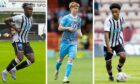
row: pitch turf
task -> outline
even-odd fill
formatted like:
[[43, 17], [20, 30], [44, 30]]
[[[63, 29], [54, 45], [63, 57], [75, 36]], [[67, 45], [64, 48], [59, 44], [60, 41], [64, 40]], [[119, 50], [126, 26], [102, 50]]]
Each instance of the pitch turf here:
[[[16, 73], [17, 79], [15, 80], [13, 80], [8, 73], [7, 82], [6, 84], [45, 84], [45, 42], [41, 41], [34, 41], [29, 43], [31, 44], [31, 45], [34, 51], [35, 55], [35, 63], [32, 65], [22, 70], [16, 72], [18, 73]], [[0, 41], [0, 71], [1, 71], [8, 65], [11, 60], [11, 59], [15, 58], [15, 56], [13, 48], [11, 44], [11, 42]], [[2, 84], [2, 80], [1, 82], [0, 84]]]
[[[84, 59], [80, 58], [82, 59], [75, 59], [73, 64], [73, 68], [69, 81], [70, 79], [70, 84], [92, 84], [92, 59], [90, 58], [84, 58], [86, 59], [82, 58]], [[62, 84], [62, 81], [64, 77], [66, 67], [67, 59], [66, 57], [60, 69], [60, 72], [58, 80], [54, 80], [54, 76], [55, 68], [56, 58], [52, 58], [54, 59], [48, 59], [48, 84]]]
[[[139, 66], [140, 62], [140, 57], [132, 56], [131, 57], [127, 57], [127, 59], [125, 64], [123, 68], [123, 70], [128, 76], [127, 81], [125, 82], [116, 82], [116, 80], [113, 82], [108, 81], [108, 76], [106, 72], [105, 66], [105, 62], [103, 57], [95, 57], [95, 84], [140, 84], [140, 64]], [[114, 57], [113, 60], [113, 73], [115, 78], [117, 73], [116, 67], [118, 63], [118, 59], [119, 59], [118, 57]]]

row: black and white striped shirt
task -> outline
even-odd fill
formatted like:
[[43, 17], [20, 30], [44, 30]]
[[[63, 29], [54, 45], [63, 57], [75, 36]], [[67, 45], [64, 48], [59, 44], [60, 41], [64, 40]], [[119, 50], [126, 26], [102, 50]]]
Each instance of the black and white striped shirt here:
[[12, 40], [13, 38], [13, 42], [18, 42], [27, 43], [28, 41], [28, 34], [32, 26], [32, 17], [29, 18], [23, 14], [19, 15], [17, 15], [12, 17], [13, 22], [14, 20], [15, 25], [17, 28], [21, 28], [21, 32], [20, 33], [16, 33], [14, 34]]
[[[108, 31], [109, 33], [109, 41], [110, 47], [114, 47], [120, 44], [123, 44], [123, 32], [122, 34], [123, 26], [125, 21], [123, 17], [121, 15], [117, 21], [115, 20], [114, 20], [112, 16], [110, 16], [106, 19], [104, 27], [104, 31]], [[105, 45], [106, 47], [106, 42]]]

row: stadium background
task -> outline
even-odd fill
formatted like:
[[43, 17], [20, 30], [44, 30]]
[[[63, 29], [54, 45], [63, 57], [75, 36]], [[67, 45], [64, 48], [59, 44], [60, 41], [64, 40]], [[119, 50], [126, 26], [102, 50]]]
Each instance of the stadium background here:
[[[62, 17], [70, 12], [68, 7], [70, 2], [72, 1], [76, 1], [76, 2], [80, 3], [81, 7], [80, 6], [80, 11], [79, 15], [82, 19], [82, 29], [83, 37], [78, 39], [78, 41], [79, 43], [77, 56], [74, 62], [74, 65], [72, 74], [70, 78], [71, 82], [71, 83], [76, 84], [84, 84], [86, 83], [91, 84], [92, 80], [92, 41], [93, 43], [92, 34], [92, 17], [93, 19], [92, 10], [92, 2], [93, 4], [92, 0], [48, 0], [47, 20], [47, 32], [48, 30], [47, 37], [47, 43], [48, 51], [47, 49], [48, 65], [48, 84], [59, 84], [62, 82], [65, 71], [65, 69], [66, 65], [65, 65], [67, 60], [65, 58], [65, 60], [61, 68], [62, 68], [60, 72], [60, 78], [56, 81], [54, 80], [55, 64], [59, 54], [58, 55], [60, 41], [62, 33], [58, 31], [58, 25], [59, 25], [58, 21], [60, 17]], [[79, 80], [82, 79], [83, 81]]]
[[11, 59], [15, 58], [15, 56], [13, 48], [11, 44], [11, 37], [5, 36], [8, 34], [10, 34], [10, 32], [8, 28], [4, 23], [4, 19], [8, 17], [23, 13], [22, 4], [25, 3], [32, 3], [33, 5], [34, 12], [33, 15], [33, 26], [29, 34], [29, 40], [31, 41], [30, 43], [33, 49], [35, 54], [35, 58], [36, 62], [31, 66], [18, 72], [17, 73], [17, 80], [15, 81], [12, 80], [8, 74], [7, 82], [11, 84], [25, 84], [26, 81], [26, 84], [45, 84], [45, 57], [46, 59], [45, 50], [45, 38], [46, 34], [45, 25], [46, 20], [45, 13], [46, 5], [45, 0], [0, 0], [0, 64], [1, 62], [0, 72], [4, 69], [5, 69], [8, 64], [11, 60]]
[[[94, 49], [95, 55], [95, 84], [100, 84], [105, 83], [103, 84], [107, 84], [111, 83], [107, 81], [108, 79], [108, 77], [105, 68], [105, 63], [103, 55], [104, 54], [103, 49], [104, 43], [103, 45], [104, 33], [104, 22], [106, 18], [110, 15], [110, 11], [109, 8], [110, 4], [116, 2], [121, 4], [122, 5], [121, 16], [122, 14], [125, 18], [126, 22], [124, 26], [125, 26], [124, 31], [123, 29], [124, 41], [124, 46], [126, 51], [127, 59], [124, 67], [124, 71], [128, 76], [128, 82], [124, 83], [127, 84], [138, 84], [140, 83], [139, 78], [140, 80], [140, 76], [138, 72], [140, 69], [140, 68], [138, 68], [140, 56], [140, 36], [139, 38], [140, 32], [140, 0], [95, 0], [94, 3], [95, 16], [94, 25], [95, 30], [94, 37], [94, 41], [95, 51]], [[115, 76], [117, 72], [116, 67], [118, 63], [118, 58], [115, 56], [113, 59], [113, 66], [114, 76]], [[111, 84], [115, 84], [117, 83], [113, 83]]]

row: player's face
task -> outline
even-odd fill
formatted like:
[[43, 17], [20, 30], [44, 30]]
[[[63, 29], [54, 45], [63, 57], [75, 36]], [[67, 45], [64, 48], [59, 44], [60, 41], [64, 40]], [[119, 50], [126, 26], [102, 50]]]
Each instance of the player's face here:
[[33, 9], [32, 7], [26, 7], [24, 10], [26, 15], [29, 17], [33, 16], [32, 15]]
[[111, 11], [114, 19], [117, 20], [118, 20], [120, 12], [121, 11], [117, 8], [113, 8]]
[[71, 8], [71, 13], [75, 14], [74, 15], [78, 14], [79, 10], [79, 7], [75, 7]]

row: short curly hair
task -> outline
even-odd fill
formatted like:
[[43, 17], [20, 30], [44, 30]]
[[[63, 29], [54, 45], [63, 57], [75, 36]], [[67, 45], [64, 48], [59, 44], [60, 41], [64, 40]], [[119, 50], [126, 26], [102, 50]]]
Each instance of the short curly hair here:
[[32, 6], [34, 4], [30, 3], [23, 3], [22, 7], [23, 9], [28, 6]]
[[120, 10], [121, 10], [121, 5], [117, 3], [112, 3], [110, 6], [110, 10], [114, 9], [112, 8], [116, 8]]

